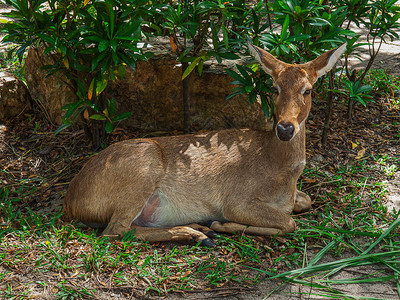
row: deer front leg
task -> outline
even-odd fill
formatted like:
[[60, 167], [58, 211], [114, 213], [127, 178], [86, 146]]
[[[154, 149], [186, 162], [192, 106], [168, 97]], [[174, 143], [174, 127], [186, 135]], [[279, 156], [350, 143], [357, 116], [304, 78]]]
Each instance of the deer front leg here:
[[165, 228], [151, 227], [145, 227], [134, 224], [130, 225], [130, 227], [119, 222], [110, 222], [109, 224], [102, 234], [103, 236], [107, 237], [111, 240], [119, 239], [126, 233], [132, 230], [134, 230], [135, 237], [143, 241], [147, 241], [152, 243], [157, 242], [175, 241], [184, 242], [188, 242], [193, 241], [207, 247], [212, 247], [216, 244], [207, 236], [212, 236], [212, 232], [209, 228], [195, 224]]
[[268, 228], [252, 226], [231, 222], [222, 223], [218, 221], [213, 221], [210, 227], [214, 231], [218, 232], [229, 233], [233, 234], [234, 233], [238, 234], [239, 233], [244, 233], [252, 235], [256, 235], [273, 236], [277, 234], [280, 234], [285, 233], [280, 230], [275, 228]]
[[136, 238], [144, 241], [148, 241], [152, 243], [157, 242], [164, 242], [168, 241], [181, 242], [185, 242], [185, 243], [193, 241], [203, 246], [212, 247], [216, 244], [206, 235], [198, 230], [191, 228], [194, 227], [199, 229], [203, 229], [193, 225], [171, 227], [169, 228], [164, 228], [144, 227], [132, 224], [132, 229], [134, 229]]
[[310, 197], [302, 191], [296, 190], [294, 206], [293, 211], [297, 213], [305, 212], [310, 210], [312, 202]]
[[229, 233], [238, 232], [245, 230], [248, 234], [263, 235], [270, 235], [281, 234], [294, 231], [296, 226], [294, 220], [288, 215], [270, 206], [265, 202], [259, 199], [255, 199], [249, 202], [245, 202], [238, 205], [230, 206], [224, 209], [223, 213], [228, 222], [223, 224], [217, 221], [212, 223], [210, 228], [217, 232], [225, 232]]

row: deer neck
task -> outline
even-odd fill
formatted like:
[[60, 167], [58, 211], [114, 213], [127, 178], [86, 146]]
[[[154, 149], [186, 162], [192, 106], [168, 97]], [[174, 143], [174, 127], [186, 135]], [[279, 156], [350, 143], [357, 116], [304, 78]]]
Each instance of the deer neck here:
[[290, 163], [300, 161], [305, 161], [305, 143], [306, 139], [305, 128], [305, 120], [300, 125], [300, 129], [298, 133], [294, 136], [292, 140], [288, 141], [282, 141], [277, 137], [275, 133], [274, 134], [273, 140], [270, 146], [268, 147], [273, 154], [283, 163]]

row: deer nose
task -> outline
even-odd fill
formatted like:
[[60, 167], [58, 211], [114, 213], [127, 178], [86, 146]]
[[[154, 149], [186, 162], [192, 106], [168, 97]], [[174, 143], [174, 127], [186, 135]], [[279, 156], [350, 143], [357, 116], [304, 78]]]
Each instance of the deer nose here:
[[286, 123], [282, 122], [277, 125], [277, 135], [279, 139], [283, 141], [287, 141], [291, 140], [294, 134], [295, 129], [293, 124], [291, 123]]

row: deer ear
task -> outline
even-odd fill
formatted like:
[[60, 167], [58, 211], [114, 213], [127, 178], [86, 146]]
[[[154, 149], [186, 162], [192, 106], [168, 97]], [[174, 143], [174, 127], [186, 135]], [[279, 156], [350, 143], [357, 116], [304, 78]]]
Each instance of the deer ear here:
[[305, 69], [315, 77], [314, 81], [328, 72], [332, 69], [342, 54], [346, 51], [346, 47], [347, 43], [345, 43], [339, 47], [329, 51], [321, 55], [312, 61], [307, 63], [303, 65]]
[[287, 64], [279, 60], [266, 51], [250, 43], [248, 43], [249, 50], [251, 55], [260, 63], [263, 68], [265, 72], [272, 76], [275, 80], [277, 78], [279, 73], [285, 68], [286, 65]]

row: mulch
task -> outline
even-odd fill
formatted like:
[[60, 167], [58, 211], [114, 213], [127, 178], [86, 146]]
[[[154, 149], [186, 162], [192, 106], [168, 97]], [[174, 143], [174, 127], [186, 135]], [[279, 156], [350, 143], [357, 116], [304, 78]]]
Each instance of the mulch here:
[[[0, 174], [0, 185], [8, 186], [11, 193], [26, 191], [24, 203], [19, 204], [23, 207], [29, 207], [34, 210], [48, 206], [52, 201], [57, 200], [61, 201], [69, 182], [87, 160], [95, 153], [87, 142], [84, 132], [78, 128], [65, 130], [54, 136], [56, 127], [41, 116], [40, 112], [30, 115], [23, 115], [13, 119], [0, 121], [0, 165], [2, 166]], [[321, 145], [321, 138], [325, 108], [325, 99], [316, 98], [307, 125], [307, 152], [308, 167], [318, 165], [319, 171], [333, 172], [341, 166], [354, 164], [361, 159], [369, 161], [376, 157], [386, 155], [399, 158], [400, 132], [400, 117], [399, 108], [388, 104], [386, 99], [376, 99], [374, 103], [369, 103], [366, 109], [362, 105], [356, 106], [352, 122], [347, 121], [345, 103], [335, 102], [326, 146]], [[104, 147], [118, 141], [152, 134], [127, 129], [117, 128], [104, 143]], [[304, 180], [305, 188], [311, 196], [317, 192], [311, 188], [315, 182]], [[373, 176], [380, 176], [376, 172]]]

